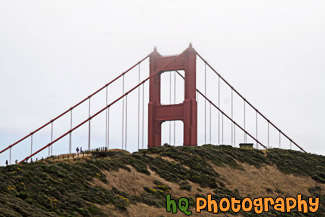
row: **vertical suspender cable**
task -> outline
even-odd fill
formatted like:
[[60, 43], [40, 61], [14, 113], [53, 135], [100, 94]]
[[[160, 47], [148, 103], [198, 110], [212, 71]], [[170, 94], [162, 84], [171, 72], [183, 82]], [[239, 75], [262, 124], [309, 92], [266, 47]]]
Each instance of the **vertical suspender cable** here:
[[[206, 102], [207, 103], [205, 99], [204, 117], [204, 122], [205, 138], [205, 144], [207, 144], [206, 142], [207, 138], [206, 129], [206, 117], [207, 119], [206, 114], [206, 108], [207, 110], [206, 106]], [[206, 97], [207, 95], [207, 82], [206, 67], [206, 63], [205, 66], [205, 73], [204, 88], [204, 93]]]
[[[123, 96], [122, 103], [122, 151], [124, 147], [124, 103], [125, 99]], [[124, 95], [124, 76], [123, 74], [122, 83], [122, 95]]]
[[246, 132], [245, 134], [246, 128], [246, 102], [244, 98], [244, 131], [245, 129], [244, 134], [244, 140], [245, 144], [247, 141]]
[[107, 126], [107, 147], [109, 150], [110, 144], [110, 108], [107, 108], [107, 112], [108, 118], [107, 123], [108, 121]]
[[222, 144], [224, 144], [224, 115], [222, 114], [221, 118], [222, 126], [222, 131], [221, 129], [222, 133]]
[[9, 165], [11, 165], [11, 147], [9, 150]]
[[[176, 71], [174, 71], [174, 104], [176, 104]], [[175, 147], [176, 139], [176, 123], [174, 120], [174, 145]]]
[[[90, 150], [91, 136], [91, 120], [89, 120], [88, 123], [88, 150]], [[88, 116], [91, 117], [91, 113], [90, 115], [91, 109], [90, 111], [91, 107], [91, 97], [89, 97], [89, 103], [88, 112]]]
[[[71, 153], [72, 145], [72, 132], [70, 132], [69, 135], [69, 153]], [[70, 111], [70, 131], [72, 128], [72, 108]]]
[[[171, 85], [172, 80], [171, 73], [172, 73], [170, 70], [169, 77], [169, 88], [170, 86], [169, 91], [169, 104], [171, 104], [172, 94], [172, 83]], [[171, 121], [169, 121], [169, 145], [171, 145]]]
[[[256, 138], [258, 141], [258, 112], [256, 109]], [[256, 149], [258, 149], [258, 142], [256, 142]]]
[[[107, 128], [108, 124], [108, 107], [105, 112], [105, 146], [108, 147], [107, 141], [109, 140], [107, 140], [108, 134], [108, 126]], [[107, 107], [108, 103], [107, 105], [108, 101], [108, 88], [106, 85], [105, 92], [105, 104]]]
[[200, 115], [199, 110], [199, 95], [196, 91], [196, 104], [197, 106], [196, 110], [197, 116], [197, 121], [196, 119], [197, 123], [199, 123], [199, 117], [200, 117], [199, 113]]
[[[218, 111], [218, 143], [220, 146], [220, 111]], [[220, 109], [220, 78], [218, 75], [218, 106]]]
[[292, 143], [290, 138], [290, 149], [292, 149]]
[[[105, 134], [106, 138], [106, 142], [105, 143], [108, 150], [109, 146], [109, 108], [107, 108], [106, 111], [106, 130]], [[108, 86], [106, 86], [106, 107], [108, 104]]]
[[234, 123], [234, 148], [236, 145], [236, 125]]
[[[223, 127], [224, 122], [223, 121], [223, 114], [221, 114], [221, 144], [224, 144], [224, 139], [223, 141], [224, 136]], [[221, 93], [220, 82], [220, 75], [218, 78], [218, 89], [219, 87], [218, 96], [218, 106], [221, 110], [220, 98], [222, 97], [220, 97]], [[219, 122], [219, 126], [218, 128], [220, 129], [220, 117], [218, 121]], [[220, 116], [220, 110], [219, 112], [219, 118]], [[220, 135], [220, 130], [219, 132]]]
[[[231, 118], [233, 121], [233, 90], [231, 87]], [[233, 129], [234, 125], [232, 121], [231, 123], [231, 142], [232, 146], [234, 146], [233, 135]]]
[[281, 148], [281, 131], [279, 131], [279, 148]]
[[212, 132], [211, 134], [212, 129], [211, 131], [212, 126], [211, 119], [212, 119], [211, 114], [211, 103], [209, 103], [209, 114], [210, 112], [209, 117], [209, 144], [212, 144], [211, 139], [211, 138]]
[[[53, 120], [51, 123], [51, 143], [53, 140]], [[51, 148], [50, 153], [50, 155], [53, 155], [53, 144], [49, 147]]]
[[31, 155], [33, 152], [33, 134], [31, 134]]
[[125, 150], [127, 150], [127, 99], [128, 95], [126, 95], [125, 100], [125, 108], [126, 106], [125, 111]]
[[268, 149], [270, 147], [269, 144], [270, 142], [269, 129], [270, 122], [268, 120]]
[[[141, 90], [139, 86], [138, 91], [138, 151], [140, 148], [140, 90]], [[138, 83], [140, 83], [140, 64], [139, 62], [138, 73]]]
[[[51, 146], [49, 146], [48, 149], [48, 158], [50, 156], [51, 150]], [[51, 142], [52, 140], [52, 122], [51, 125], [51, 131], [50, 129], [51, 137]]]
[[142, 86], [142, 149], [144, 149], [144, 84], [146, 83], [143, 83]]

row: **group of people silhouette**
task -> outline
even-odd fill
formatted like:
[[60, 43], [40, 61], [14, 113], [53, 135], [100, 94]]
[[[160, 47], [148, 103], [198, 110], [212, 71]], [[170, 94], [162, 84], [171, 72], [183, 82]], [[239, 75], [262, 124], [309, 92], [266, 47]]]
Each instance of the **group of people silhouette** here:
[[[77, 146], [76, 151], [78, 155], [80, 150], [80, 153], [83, 153], [82, 147], [81, 146], [79, 150], [79, 146], [78, 148]], [[7, 159], [5, 163], [6, 165], [7, 167], [9, 163]], [[17, 164], [18, 162], [16, 159], [15, 163]], [[31, 157], [31, 162], [33, 162], [32, 158]]]
[[82, 147], [81, 146], [79, 150], [79, 146], [78, 148], [77, 146], [76, 151], [78, 155], [80, 150], [80, 153], [83, 153]]

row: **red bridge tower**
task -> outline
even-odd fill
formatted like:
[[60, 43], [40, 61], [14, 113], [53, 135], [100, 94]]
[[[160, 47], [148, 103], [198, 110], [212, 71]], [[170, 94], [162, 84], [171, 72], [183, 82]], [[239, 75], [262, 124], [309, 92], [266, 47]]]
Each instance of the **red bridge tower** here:
[[[150, 75], [153, 75], [157, 70], [161, 69], [162, 70], [150, 79], [149, 90], [148, 119], [148, 148], [152, 147], [161, 146], [161, 126], [162, 122], [166, 121], [179, 120], [183, 121], [184, 127], [184, 146], [197, 146], [197, 113], [196, 90], [196, 51], [190, 45], [182, 54], [175, 59], [176, 56], [161, 56], [155, 48], [154, 52], [150, 55]], [[162, 105], [160, 98], [161, 85], [160, 74], [169, 71], [174, 71], [177, 70], [185, 70], [185, 94], [183, 103], [170, 105]], [[174, 59], [176, 60], [166, 66], [165, 65]]]

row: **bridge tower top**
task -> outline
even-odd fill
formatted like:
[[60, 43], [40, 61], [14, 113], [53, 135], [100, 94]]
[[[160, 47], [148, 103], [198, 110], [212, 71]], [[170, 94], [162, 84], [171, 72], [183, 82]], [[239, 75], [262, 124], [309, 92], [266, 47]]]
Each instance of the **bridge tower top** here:
[[[150, 76], [155, 75], [150, 79], [149, 86], [149, 94], [148, 117], [148, 148], [152, 147], [161, 146], [161, 126], [162, 122], [166, 121], [179, 120], [183, 121], [184, 127], [184, 146], [197, 146], [197, 113], [196, 90], [196, 52], [191, 45], [181, 54], [177, 56], [163, 56], [159, 54], [156, 47], [150, 56]], [[176, 71], [178, 70], [184, 70], [185, 74], [185, 83], [184, 100], [181, 104], [162, 105], [160, 97], [161, 87], [161, 74], [167, 71]], [[160, 73], [156, 73], [158, 69]]]

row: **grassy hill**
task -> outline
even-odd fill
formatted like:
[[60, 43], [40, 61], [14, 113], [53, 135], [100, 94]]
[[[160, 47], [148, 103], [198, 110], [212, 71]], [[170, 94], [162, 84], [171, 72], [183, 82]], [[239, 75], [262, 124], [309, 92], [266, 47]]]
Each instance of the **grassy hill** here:
[[[187, 197], [194, 198], [200, 195], [204, 196], [210, 192], [214, 198], [232, 197], [236, 198], [270, 196], [274, 197], [283, 196], [296, 196], [299, 192], [305, 197], [320, 197], [320, 207], [317, 213], [308, 214], [299, 213], [295, 211], [290, 214], [284, 214], [274, 211], [260, 214], [259, 216], [325, 216], [325, 157], [316, 155], [287, 150], [272, 149], [267, 151], [239, 149], [228, 146], [219, 146], [205, 145], [198, 147], [175, 147], [165, 146], [142, 151], [131, 154], [123, 151], [111, 151], [103, 153], [99, 153], [88, 159], [75, 159], [68, 161], [59, 161], [45, 160], [27, 164], [15, 165], [0, 168], [0, 216], [140, 216], [186, 216], [180, 212], [174, 215], [166, 212], [165, 206], [166, 194], [171, 194], [173, 198]], [[194, 212], [193, 199], [190, 208], [195, 216], [256, 216], [256, 213], [222, 213], [214, 214], [204, 211], [199, 214]]]

